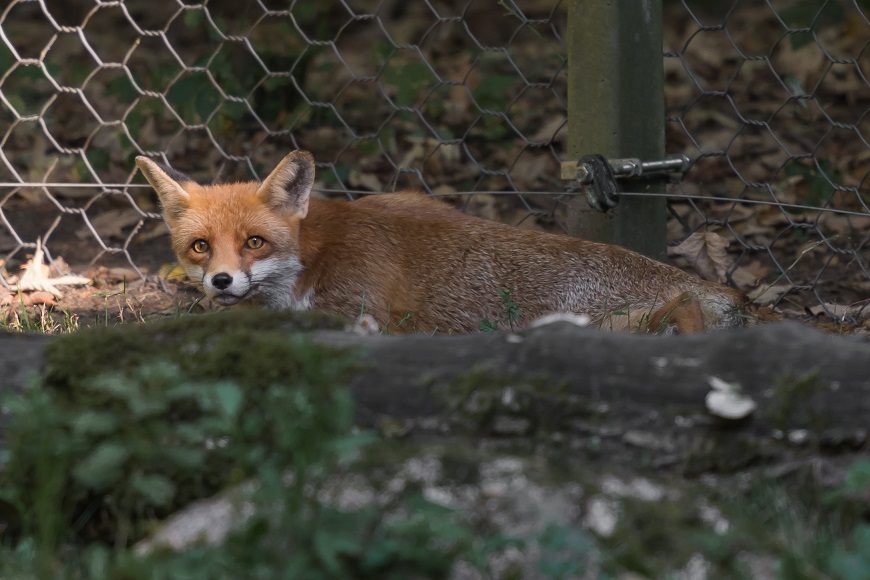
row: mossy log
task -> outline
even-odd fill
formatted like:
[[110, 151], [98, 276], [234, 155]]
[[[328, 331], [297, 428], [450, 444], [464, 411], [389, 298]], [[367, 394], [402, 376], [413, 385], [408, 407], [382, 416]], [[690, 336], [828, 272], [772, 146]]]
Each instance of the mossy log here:
[[[363, 366], [350, 383], [362, 417], [406, 419], [436, 416], [447, 408], [457, 410], [456, 402], [450, 403], [451, 385], [471, 379], [501, 388], [514, 384], [560, 384], [560, 394], [580, 400], [589, 408], [601, 403], [625, 411], [656, 413], [669, 420], [692, 413], [703, 415], [712, 376], [736, 385], [759, 406], [744, 425], [782, 430], [799, 429], [836, 432], [856, 442], [862, 438], [870, 412], [870, 343], [861, 338], [828, 334], [791, 322], [764, 324], [740, 330], [684, 336], [654, 336], [605, 332], [561, 322], [519, 332], [454, 336], [404, 335], [365, 335], [337, 330], [336, 324], [305, 323], [301, 327], [317, 342], [328, 345], [361, 348]], [[22, 388], [31, 375], [46, 373], [46, 348], [90, 337], [136, 335], [143, 327], [134, 325], [111, 329], [97, 329], [62, 337], [14, 334], [0, 335], [0, 375], [4, 392]], [[256, 333], [262, 322], [245, 323], [250, 313], [233, 313], [232, 318], [190, 317], [154, 325], [143, 341], [153, 342], [153, 327], [179, 340], [226, 328], [240, 334], [240, 348], [244, 348], [244, 332]], [[111, 352], [101, 357], [99, 340], [87, 347], [91, 359], [109, 371], [117, 370], [119, 359]], [[299, 332], [298, 316], [279, 322], [290, 332]], [[136, 358], [152, 356], [153, 344]], [[563, 406], [542, 391], [557, 409]]]

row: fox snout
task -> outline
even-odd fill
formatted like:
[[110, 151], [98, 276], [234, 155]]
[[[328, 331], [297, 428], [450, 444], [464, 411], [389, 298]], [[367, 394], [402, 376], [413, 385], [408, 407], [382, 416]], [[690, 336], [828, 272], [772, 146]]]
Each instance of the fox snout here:
[[230, 275], [224, 272], [222, 272], [217, 274], [212, 277], [212, 283], [217, 289], [221, 290], [225, 290], [231, 286], [233, 279]]
[[230, 305], [235, 304], [249, 297], [256, 289], [249, 275], [242, 271], [230, 272], [223, 270], [213, 274], [207, 273], [202, 277], [202, 286], [208, 296], [217, 302], [222, 305]]

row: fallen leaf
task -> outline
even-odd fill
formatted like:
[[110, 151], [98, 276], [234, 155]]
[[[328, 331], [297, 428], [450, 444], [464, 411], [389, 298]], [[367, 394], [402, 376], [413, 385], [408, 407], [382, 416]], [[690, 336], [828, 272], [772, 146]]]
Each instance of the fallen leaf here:
[[50, 293], [59, 299], [63, 295], [56, 286], [63, 285], [85, 285], [90, 284], [91, 280], [85, 277], [69, 274], [57, 277], [50, 277], [50, 269], [44, 262], [44, 252], [40, 238], [37, 238], [37, 247], [32, 258], [22, 267], [22, 273], [17, 283], [18, 289], [25, 291], [42, 291]]
[[113, 284], [123, 282], [131, 282], [139, 279], [140, 275], [137, 271], [131, 268], [121, 267], [111, 267], [99, 266], [88, 271], [88, 274], [95, 283], [101, 286], [107, 284]]
[[860, 216], [833, 214], [825, 214], [820, 217], [819, 222], [819, 226], [825, 226], [838, 235], [852, 235], [856, 233], [861, 234], [867, 232], [870, 227], [870, 216]]
[[57, 304], [55, 297], [52, 293], [45, 291], [36, 291], [23, 296], [21, 301], [24, 305], [29, 307], [38, 304], [42, 304], [50, 306], [56, 306]]
[[738, 288], [745, 291], [751, 289], [756, 288], [761, 280], [768, 274], [769, 268], [756, 260], [745, 266], [739, 266], [731, 275], [731, 279]]
[[172, 281], [182, 281], [187, 279], [187, 275], [183, 267], [177, 263], [168, 263], [161, 266], [158, 273], [161, 278]]
[[348, 176], [348, 184], [353, 188], [362, 188], [369, 191], [376, 192], [383, 192], [384, 190], [383, 185], [376, 175], [367, 173], [363, 173], [356, 170], [351, 170]]
[[764, 285], [760, 286], [753, 291], [749, 292], [747, 296], [755, 303], [761, 305], [768, 304], [774, 302], [792, 290], [793, 286], [790, 284], [774, 284], [772, 285]]
[[849, 305], [843, 305], [830, 303], [826, 303], [813, 306], [807, 309], [814, 317], [825, 316], [830, 316], [837, 320], [854, 319], [861, 321], [870, 318], [870, 305], [865, 301], [861, 303]]
[[726, 272], [731, 268], [731, 261], [728, 256], [726, 250], [730, 242], [721, 236], [712, 232], [695, 232], [677, 246], [669, 249], [669, 255], [682, 256], [686, 258], [691, 266], [705, 279], [720, 282], [726, 282]]

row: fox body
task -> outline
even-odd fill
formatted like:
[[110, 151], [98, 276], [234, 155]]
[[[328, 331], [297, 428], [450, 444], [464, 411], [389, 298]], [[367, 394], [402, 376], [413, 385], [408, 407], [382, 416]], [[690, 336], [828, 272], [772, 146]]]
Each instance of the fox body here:
[[383, 328], [398, 331], [474, 332], [480, 329], [482, 319], [501, 320], [505, 318], [505, 295], [519, 307], [509, 322], [517, 328], [549, 313], [587, 314], [595, 325], [616, 330], [656, 330], [673, 325], [681, 332], [742, 325], [742, 294], [728, 287], [699, 279], [621, 247], [553, 234], [521, 229], [468, 216], [420, 193], [400, 193], [369, 196], [352, 202], [309, 198], [314, 179], [314, 162], [309, 152], [293, 151], [264, 181], [202, 186], [186, 176], [141, 156], [136, 162], [158, 194], [171, 235], [173, 249], [190, 278], [201, 285], [207, 296], [224, 306], [252, 300], [272, 309], [318, 309], [354, 318], [366, 312]]

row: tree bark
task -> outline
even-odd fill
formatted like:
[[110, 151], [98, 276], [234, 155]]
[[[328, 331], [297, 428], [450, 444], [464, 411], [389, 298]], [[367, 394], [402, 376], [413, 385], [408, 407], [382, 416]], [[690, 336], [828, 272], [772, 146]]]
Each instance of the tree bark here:
[[[675, 405], [703, 411], [711, 376], [736, 384], [759, 405], [756, 419], [770, 423], [788, 407], [791, 429], [823, 425], [848, 429], [865, 429], [870, 415], [870, 343], [859, 337], [831, 335], [791, 322], [764, 324], [732, 331], [680, 336], [655, 336], [606, 332], [560, 322], [514, 334], [447, 336], [411, 335], [363, 335], [334, 331], [316, 331], [310, 336], [321, 344], [362, 348], [365, 368], [352, 379], [351, 388], [361, 408], [375, 415], [402, 418], [435, 416], [445, 405], [436, 388], [461, 378], [473, 369], [503, 381], [536, 379], [564, 382], [568, 393], [589, 400], [655, 410]], [[3, 391], [20, 390], [31, 376], [44, 370], [44, 348], [54, 338], [42, 335], [0, 334], [0, 377]], [[114, 361], [106, 360], [108, 371]]]

